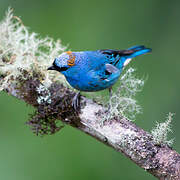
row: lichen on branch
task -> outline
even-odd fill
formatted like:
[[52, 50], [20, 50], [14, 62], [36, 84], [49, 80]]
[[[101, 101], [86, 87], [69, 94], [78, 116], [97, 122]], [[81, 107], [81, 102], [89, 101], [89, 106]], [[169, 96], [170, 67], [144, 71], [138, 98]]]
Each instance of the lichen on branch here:
[[114, 117], [121, 117], [121, 116], [125, 117], [130, 120], [135, 120], [136, 115], [142, 112], [142, 109], [135, 98], [136, 94], [141, 91], [144, 85], [144, 80], [140, 78], [137, 78], [135, 73], [135, 69], [130, 67], [130, 68], [126, 70], [120, 78], [119, 86], [118, 87], [112, 95], [112, 96], [109, 101], [111, 111], [110, 112], [107, 118], [108, 119], [110, 119]]
[[[24, 100], [28, 103], [36, 107], [35, 112], [27, 123], [31, 126], [32, 130], [37, 134], [51, 134], [56, 132], [63, 126], [59, 124], [60, 120], [57, 120], [58, 113], [60, 117], [62, 113], [58, 112], [63, 108], [54, 109], [54, 115], [50, 114], [50, 108], [48, 105], [57, 101], [52, 99], [52, 95], [50, 91], [53, 87], [58, 93], [58, 88], [55, 84], [58, 80], [61, 84], [65, 84], [65, 80], [63, 76], [57, 72], [53, 71], [47, 73], [47, 69], [52, 63], [53, 59], [63, 52], [67, 48], [62, 45], [60, 40], [55, 41], [49, 37], [41, 38], [38, 34], [34, 32], [30, 33], [27, 27], [22, 23], [21, 19], [13, 15], [12, 11], [13, 10], [9, 8], [4, 19], [0, 23], [0, 91], [4, 90], [17, 97]], [[58, 97], [55, 94], [54, 97]], [[58, 103], [62, 105], [64, 103]]]
[[168, 140], [168, 133], [171, 132], [172, 132], [171, 121], [172, 123], [173, 116], [174, 114], [173, 113], [169, 113], [165, 122], [160, 122], [162, 123], [157, 122], [155, 128], [152, 129], [151, 132], [154, 142], [159, 145], [166, 145], [166, 144], [170, 146], [172, 146], [174, 139], [172, 139]]
[[14, 16], [11, 9], [9, 8], [4, 19], [0, 23], [0, 83], [0, 91], [5, 90], [8, 86], [8, 85], [13, 83], [17, 83], [16, 78], [20, 77], [24, 79], [31, 77], [35, 74], [38, 74], [42, 83], [48, 86], [54, 81], [58, 80], [64, 82], [63, 76], [59, 74], [56, 77], [56, 72], [47, 73], [47, 67], [52, 63], [53, 59], [63, 52], [67, 48], [62, 45], [60, 40], [55, 41], [51, 38], [48, 37], [42, 38], [36, 33], [30, 33], [27, 28], [18, 17]]

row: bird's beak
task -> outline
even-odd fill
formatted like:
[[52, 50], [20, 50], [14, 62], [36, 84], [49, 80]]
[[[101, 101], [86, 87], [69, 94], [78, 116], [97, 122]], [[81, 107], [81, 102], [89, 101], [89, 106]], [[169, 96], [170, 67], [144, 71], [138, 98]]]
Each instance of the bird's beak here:
[[46, 70], [56, 70], [56, 67], [55, 66], [51, 66]]

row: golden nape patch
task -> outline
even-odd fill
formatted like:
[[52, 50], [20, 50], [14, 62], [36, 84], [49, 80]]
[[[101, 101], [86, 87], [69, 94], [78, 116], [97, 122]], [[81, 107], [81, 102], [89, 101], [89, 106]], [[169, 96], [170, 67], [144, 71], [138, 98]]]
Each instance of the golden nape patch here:
[[72, 51], [68, 51], [66, 52], [69, 56], [68, 65], [70, 66], [74, 66], [75, 64], [75, 55], [72, 54]]

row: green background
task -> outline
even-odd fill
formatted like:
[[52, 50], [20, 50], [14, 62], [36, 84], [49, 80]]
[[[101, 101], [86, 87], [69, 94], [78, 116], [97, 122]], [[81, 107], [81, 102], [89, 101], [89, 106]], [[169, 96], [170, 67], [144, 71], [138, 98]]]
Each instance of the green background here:
[[[142, 92], [138, 94], [137, 98], [139, 102], [143, 107], [143, 114], [138, 116], [136, 122], [138, 125], [148, 131], [154, 126], [156, 121], [164, 121], [168, 112], [172, 112], [176, 113], [173, 122], [173, 129], [174, 133], [170, 135], [170, 138], [175, 137], [175, 141], [173, 148], [180, 152], [180, 134], [179, 130], [180, 124], [180, 113], [179, 109], [180, 105], [180, 73], [179, 69], [180, 65], [180, 0], [130, 0], [109, 1], [61, 0], [57, 1], [53, 0], [0, 0], [0, 20], [4, 17], [5, 12], [9, 6], [13, 7], [16, 15], [21, 17], [25, 25], [29, 27], [30, 31], [34, 31], [38, 33], [43, 37], [50, 36], [55, 39], [60, 38], [64, 45], [68, 45], [70, 50], [92, 50], [108, 48], [120, 49], [127, 48], [133, 45], [144, 44], [153, 49], [153, 53], [148, 55], [136, 58], [130, 65], [136, 68], [139, 76], [148, 76], [148, 79]], [[28, 118], [28, 114], [32, 112], [32, 108], [28, 106], [23, 102], [2, 92], [0, 94], [0, 179], [5, 180], [76, 180], [87, 179], [101, 180], [112, 179], [110, 180], [123, 179], [127, 180], [134, 179], [142, 179], [151, 180], [156, 179], [143, 170], [119, 153], [77, 130], [70, 127], [66, 127], [60, 132], [54, 135], [41, 138], [34, 135], [24, 123]]]

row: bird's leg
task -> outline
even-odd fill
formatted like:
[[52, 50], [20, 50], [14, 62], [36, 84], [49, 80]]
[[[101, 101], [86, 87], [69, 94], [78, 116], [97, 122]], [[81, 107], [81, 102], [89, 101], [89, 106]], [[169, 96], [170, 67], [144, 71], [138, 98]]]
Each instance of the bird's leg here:
[[80, 95], [81, 97], [80, 92], [78, 92], [78, 94], [77, 92], [73, 98], [72, 103], [73, 108], [77, 111], [79, 110], [80, 106]]
[[[110, 102], [111, 101], [112, 95], [112, 87], [110, 87], [109, 90], [109, 100]], [[109, 102], [108, 111], [109, 113], [111, 109], [111, 103]]]
[[111, 100], [112, 94], [112, 87], [110, 87], [109, 90], [109, 96]]

